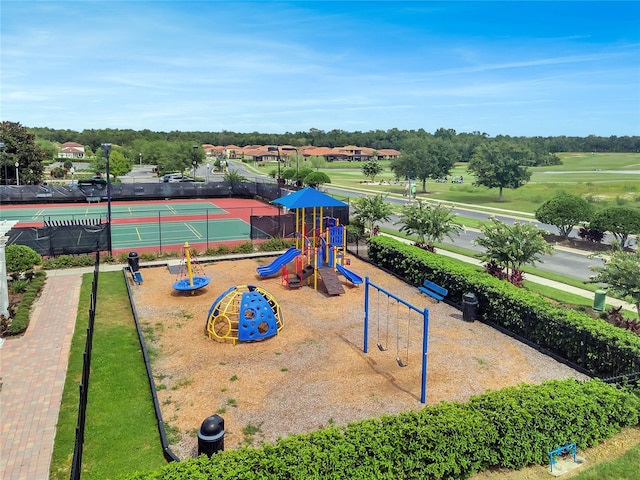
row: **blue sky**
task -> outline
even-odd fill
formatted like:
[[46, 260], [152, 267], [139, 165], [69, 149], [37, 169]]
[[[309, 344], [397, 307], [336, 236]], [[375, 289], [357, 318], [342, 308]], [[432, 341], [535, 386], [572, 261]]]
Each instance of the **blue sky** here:
[[494, 135], [640, 135], [640, 2], [465, 2], [375, 1], [341, 2], [107, 1], [57, 1], [1, 0], [0, 118], [28, 126], [75, 129], [114, 128], [282, 133], [316, 129], [356, 131], [423, 128], [430, 133], [443, 126], [461, 132], [479, 131]]

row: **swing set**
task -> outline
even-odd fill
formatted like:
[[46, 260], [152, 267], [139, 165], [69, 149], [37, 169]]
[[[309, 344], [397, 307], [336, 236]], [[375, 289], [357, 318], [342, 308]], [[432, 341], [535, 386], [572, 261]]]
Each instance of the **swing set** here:
[[[365, 279], [364, 312], [364, 332], [363, 353], [368, 353], [369, 330], [371, 299], [370, 289], [374, 289], [377, 295], [375, 300], [377, 327], [377, 346], [380, 351], [387, 351], [390, 344], [390, 318], [395, 315], [396, 353], [396, 362], [401, 368], [409, 365], [409, 351], [411, 327], [411, 311], [416, 312], [422, 316], [423, 322], [422, 367], [421, 390], [420, 403], [426, 403], [426, 388], [428, 341], [428, 334], [429, 312], [427, 308], [421, 309], [414, 306], [370, 281], [368, 275]], [[401, 349], [401, 342], [400, 319], [406, 317], [407, 322], [406, 345]], [[386, 316], [385, 325], [381, 330], [381, 321], [384, 308], [386, 298]], [[401, 350], [405, 350], [404, 360], [401, 356]], [[382, 342], [383, 336], [386, 341]]]

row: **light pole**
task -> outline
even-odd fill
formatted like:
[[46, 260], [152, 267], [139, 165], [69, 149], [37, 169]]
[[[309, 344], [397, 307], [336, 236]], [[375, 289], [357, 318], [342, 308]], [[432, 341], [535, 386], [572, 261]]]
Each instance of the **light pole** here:
[[284, 151], [295, 151], [296, 153], [296, 188], [300, 187], [299, 170], [299, 153], [297, 148], [292, 146], [283, 146], [282, 149]]
[[[275, 146], [271, 146], [266, 149], [270, 152], [276, 151], [277, 153], [278, 168], [277, 169], [277, 195], [279, 199], [281, 196], [281, 183], [280, 166], [281, 160], [279, 147]], [[281, 235], [281, 207], [282, 206], [278, 205], [278, 237], [282, 236]]]
[[110, 174], [109, 157], [112, 145], [108, 143], [103, 143], [101, 147], [105, 153], [106, 165], [107, 187], [107, 212], [108, 234], [108, 247], [109, 255], [112, 256], [112, 247], [111, 224], [111, 185]]
[[19, 180], [19, 162], [16, 161], [14, 165], [15, 165], [16, 171], [16, 181], [18, 187], [20, 185]]
[[0, 142], [0, 147], [2, 150], [2, 156], [4, 168], [4, 179], [5, 187], [7, 184], [7, 173], [6, 154], [6, 147], [4, 142]]
[[192, 162], [193, 168], [193, 179], [195, 182], [196, 178], [197, 156], [197, 154], [198, 146], [194, 144], [193, 149], [193, 158]]
[[280, 172], [281, 167], [280, 165], [281, 161], [280, 150], [278, 146], [271, 146], [266, 149], [270, 152], [277, 152], [277, 163], [278, 161], [277, 170], [277, 175], [278, 193], [280, 194], [281, 175]]
[[142, 163], [142, 153], [139, 153], [139, 164], [141, 167]]

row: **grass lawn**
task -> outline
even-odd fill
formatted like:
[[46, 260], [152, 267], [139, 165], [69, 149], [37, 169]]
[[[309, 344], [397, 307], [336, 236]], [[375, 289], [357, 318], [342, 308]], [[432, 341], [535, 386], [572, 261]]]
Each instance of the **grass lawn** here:
[[576, 476], [572, 477], [576, 480], [591, 480], [614, 479], [640, 479], [640, 445], [638, 445], [617, 459], [600, 463], [588, 469]]
[[[529, 183], [518, 189], [504, 189], [504, 202], [498, 202], [498, 190], [483, 187], [473, 186], [474, 176], [468, 172], [466, 163], [457, 163], [451, 172], [451, 176], [463, 176], [464, 184], [436, 183], [432, 180], [427, 180], [425, 196], [429, 199], [468, 204], [480, 207], [501, 208], [529, 213], [533, 213], [544, 202], [562, 191], [583, 195], [597, 206], [614, 205], [626, 205], [640, 208], [640, 175], [628, 172], [640, 170], [640, 153], [606, 153], [592, 155], [591, 153], [561, 153], [562, 165], [530, 168], [532, 177]], [[363, 182], [368, 180], [361, 171], [362, 162], [331, 162], [320, 168], [331, 178], [333, 186], [364, 187]], [[376, 177], [376, 184], [383, 180], [392, 184], [365, 185], [367, 189], [384, 193], [403, 194], [403, 184], [393, 184], [395, 179], [389, 167], [390, 161], [380, 161], [385, 168], [383, 173]], [[276, 164], [267, 164], [256, 169], [262, 173], [267, 174], [275, 169]], [[307, 165], [305, 161], [300, 161], [300, 168]], [[421, 188], [421, 182], [417, 182], [419, 192]]]
[[[129, 303], [124, 276], [121, 272], [106, 272], [100, 274], [90, 379], [82, 474], [83, 479], [96, 479], [113, 478], [126, 473], [156, 469], [166, 464], [163, 454], [145, 368]], [[84, 275], [77, 320], [72, 346], [55, 441], [51, 471], [51, 478], [58, 479], [69, 478], [78, 408], [78, 386], [81, 376], [92, 275]]]

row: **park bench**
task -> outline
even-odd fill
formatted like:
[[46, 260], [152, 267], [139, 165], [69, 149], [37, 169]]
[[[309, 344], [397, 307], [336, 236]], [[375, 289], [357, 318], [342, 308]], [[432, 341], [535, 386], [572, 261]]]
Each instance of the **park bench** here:
[[441, 300], [445, 298], [448, 293], [447, 289], [436, 284], [430, 281], [425, 279], [422, 286], [419, 286], [418, 289], [423, 293], [433, 298], [439, 302]]

